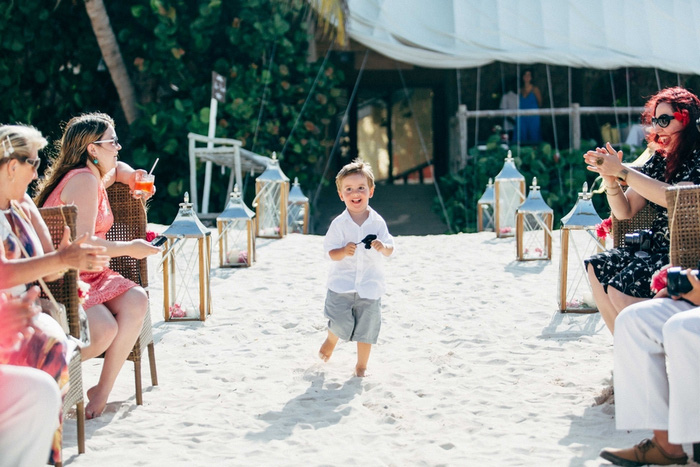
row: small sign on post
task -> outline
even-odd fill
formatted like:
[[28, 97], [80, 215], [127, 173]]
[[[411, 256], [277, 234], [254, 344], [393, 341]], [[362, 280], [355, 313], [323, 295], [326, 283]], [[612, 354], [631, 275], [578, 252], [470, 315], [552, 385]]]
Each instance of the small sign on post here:
[[[226, 91], [226, 78], [223, 76], [213, 71], [212, 74], [212, 86], [210, 108], [210, 114], [208, 132], [208, 138], [215, 138], [216, 119], [218, 108], [218, 102], [225, 103]], [[211, 181], [212, 162], [207, 161], [205, 167], [205, 177], [201, 213], [208, 213], [209, 203], [209, 196]], [[214, 147], [214, 143], [211, 140], [206, 147], [210, 149]]]
[[215, 72], [212, 72], [212, 93], [211, 98], [221, 103], [225, 103], [226, 91], [226, 78], [223, 76]]

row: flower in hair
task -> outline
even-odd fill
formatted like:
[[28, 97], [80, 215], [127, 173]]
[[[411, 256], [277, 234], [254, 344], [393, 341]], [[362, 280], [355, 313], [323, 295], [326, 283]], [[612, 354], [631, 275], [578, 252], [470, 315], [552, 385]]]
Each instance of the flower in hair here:
[[674, 118], [678, 121], [685, 127], [689, 122], [689, 114], [687, 109], [682, 109], [679, 111], [677, 111], [673, 113]]

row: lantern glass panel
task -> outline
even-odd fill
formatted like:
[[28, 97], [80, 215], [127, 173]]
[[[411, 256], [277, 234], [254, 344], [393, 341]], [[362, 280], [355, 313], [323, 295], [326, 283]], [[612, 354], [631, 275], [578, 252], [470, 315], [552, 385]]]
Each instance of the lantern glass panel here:
[[495, 227], [494, 208], [492, 203], [481, 203], [478, 205], [479, 213], [479, 220], [478, 231], [494, 231]]
[[560, 269], [560, 310], [572, 312], [589, 312], [597, 310], [592, 291], [583, 262], [587, 258], [599, 251], [600, 244], [594, 232], [588, 229], [561, 229], [561, 241], [562, 251]]
[[240, 218], [231, 220], [219, 221], [221, 231], [219, 239], [219, 247], [222, 254], [221, 263], [222, 267], [228, 267], [249, 266], [252, 260], [249, 256], [249, 252], [251, 239], [252, 220]]
[[551, 243], [552, 215], [548, 213], [542, 213], [520, 212], [517, 216], [522, 219], [522, 235], [518, 238], [519, 246], [519, 259], [524, 260], [539, 260], [551, 258]]
[[169, 239], [164, 254], [167, 258], [164, 262], [164, 281], [166, 285], [165, 297], [170, 319], [199, 320], [210, 312], [209, 303], [210, 237], [202, 238], [192, 238], [182, 237], [174, 239]]
[[289, 204], [288, 219], [289, 233], [299, 233], [304, 234], [308, 232], [307, 218], [308, 212], [308, 202], [295, 202]]
[[498, 218], [498, 227], [499, 231], [497, 233], [499, 237], [515, 236], [515, 217], [517, 209], [523, 201], [523, 182], [518, 180], [504, 180], [496, 182], [497, 198], [498, 205], [496, 211]]
[[259, 215], [260, 229], [262, 235], [271, 236], [279, 235], [280, 215], [280, 203], [281, 185], [278, 183], [271, 183], [261, 186], [266, 191], [262, 195], [259, 201], [261, 207], [263, 207], [262, 211]]

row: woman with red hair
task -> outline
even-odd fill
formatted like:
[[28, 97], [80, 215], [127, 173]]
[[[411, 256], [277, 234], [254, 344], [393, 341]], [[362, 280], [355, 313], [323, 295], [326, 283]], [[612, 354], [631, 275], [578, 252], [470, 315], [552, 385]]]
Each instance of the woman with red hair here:
[[[647, 137], [648, 147], [653, 154], [641, 168], [631, 168], [622, 164], [623, 151], [616, 151], [609, 142], [604, 148], [589, 151], [583, 155], [588, 169], [602, 176], [607, 199], [613, 214], [619, 219], [630, 219], [649, 202], [654, 206], [656, 214], [651, 229], [651, 244], [647, 252], [638, 252], [628, 246], [609, 250], [593, 256], [584, 261], [596, 304], [608, 328], [613, 332], [615, 319], [622, 310], [630, 305], [653, 297], [650, 285], [652, 274], [668, 263], [669, 241], [665, 192], [667, 187], [683, 182], [700, 184], [700, 131], [697, 126], [700, 115], [700, 101], [696, 95], [681, 87], [672, 87], [660, 91], [649, 99], [642, 115], [642, 124], [650, 128]], [[624, 182], [628, 187], [627, 191], [622, 190], [620, 182]]]

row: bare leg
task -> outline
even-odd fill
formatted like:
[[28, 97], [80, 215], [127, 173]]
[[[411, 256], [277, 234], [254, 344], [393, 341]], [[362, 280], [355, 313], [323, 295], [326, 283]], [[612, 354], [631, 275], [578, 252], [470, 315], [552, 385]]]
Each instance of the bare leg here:
[[654, 441], [668, 454], [674, 457], [679, 457], [683, 455], [684, 451], [682, 445], [675, 444], [669, 443], [668, 438], [668, 431], [654, 430]]
[[366, 372], [368, 361], [370, 354], [372, 344], [359, 342], [357, 344], [357, 362], [355, 370], [355, 375], [359, 377], [364, 377]]
[[339, 339], [335, 334], [328, 330], [328, 336], [322, 345], [319, 351], [319, 356], [325, 363], [329, 360]]
[[118, 374], [140, 333], [145, 315], [148, 310], [148, 298], [143, 288], [137, 287], [129, 290], [123, 294], [105, 303], [107, 307], [113, 313], [117, 323], [118, 331], [111, 344], [105, 353], [105, 359], [98, 384], [90, 389], [87, 394], [89, 401], [85, 409], [86, 417], [90, 419], [100, 415], [106, 406], [107, 400]]
[[614, 331], [614, 321], [618, 313], [618, 312], [605, 291], [602, 285], [598, 280], [593, 271], [593, 267], [589, 264], [587, 268], [587, 272], [593, 295], [596, 305], [606, 325], [612, 334]]
[[90, 307], [86, 311], [90, 334], [90, 345], [81, 349], [81, 359], [84, 361], [98, 356], [105, 352], [112, 342], [117, 334], [118, 330], [117, 323], [113, 315], [106, 306], [101, 304]]
[[618, 290], [613, 287], [609, 286], [608, 289], [608, 295], [612, 304], [615, 308], [616, 312], [615, 317], [625, 308], [630, 305], [643, 301], [648, 300], [647, 298], [640, 298], [627, 295]]

